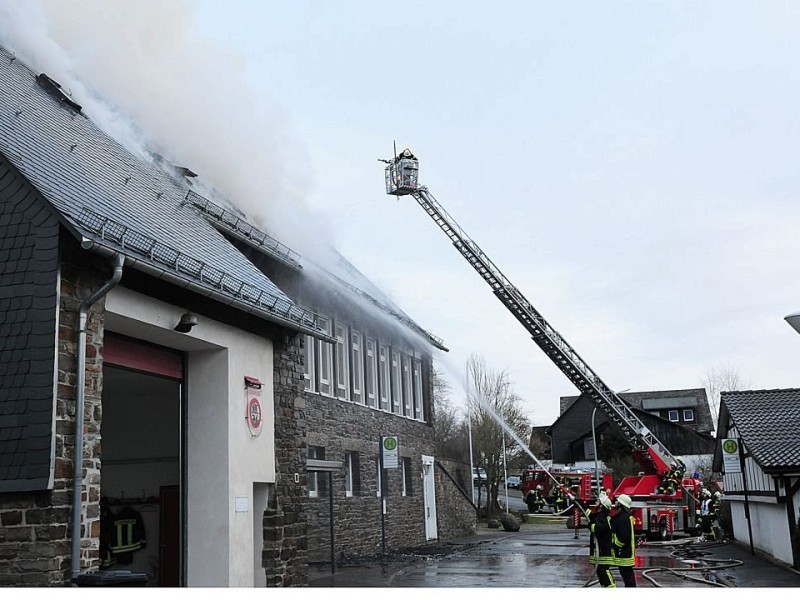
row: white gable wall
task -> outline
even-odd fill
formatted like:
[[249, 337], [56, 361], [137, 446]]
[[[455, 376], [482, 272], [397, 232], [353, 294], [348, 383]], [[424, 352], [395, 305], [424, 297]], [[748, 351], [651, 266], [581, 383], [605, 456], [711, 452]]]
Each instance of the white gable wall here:
[[[275, 482], [273, 371], [273, 349], [271, 341], [198, 314], [198, 324], [189, 333], [181, 334], [172, 330], [185, 309], [164, 303], [118, 286], [106, 298], [106, 327], [116, 332], [187, 352], [186, 478], [187, 513], [184, 518], [187, 542], [185, 551], [187, 586], [228, 587], [252, 586], [260, 577], [256, 572], [261, 552], [259, 532], [261, 517], [254, 508], [254, 488], [258, 507], [264, 507], [266, 484]], [[246, 421], [245, 375], [262, 381], [262, 410], [265, 420], [259, 437], [251, 436]]]

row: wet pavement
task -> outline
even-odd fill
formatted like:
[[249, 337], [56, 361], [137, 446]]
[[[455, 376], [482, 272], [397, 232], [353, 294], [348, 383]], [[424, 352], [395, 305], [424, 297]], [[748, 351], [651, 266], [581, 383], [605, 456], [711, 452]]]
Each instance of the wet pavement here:
[[[309, 587], [436, 587], [440, 588], [533, 587], [597, 587], [594, 566], [588, 563], [588, 532], [582, 528], [579, 539], [574, 539], [574, 532], [562, 524], [542, 523], [523, 523], [518, 532], [487, 528], [486, 524], [479, 524], [476, 535], [410, 552], [377, 559], [337, 565], [332, 574], [330, 564], [311, 566]], [[800, 572], [757, 552], [751, 556], [749, 545], [741, 542], [717, 543], [702, 542], [696, 538], [677, 538], [671, 542], [645, 544], [637, 549], [636, 577], [639, 587], [716, 587], [779, 588], [800, 587]], [[620, 586], [623, 582], [614, 568], [614, 576]]]

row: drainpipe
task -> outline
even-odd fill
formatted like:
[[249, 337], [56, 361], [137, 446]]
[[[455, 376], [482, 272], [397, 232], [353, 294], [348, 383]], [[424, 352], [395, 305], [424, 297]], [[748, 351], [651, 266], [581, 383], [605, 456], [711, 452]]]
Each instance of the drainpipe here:
[[82, 302], [79, 309], [77, 331], [77, 347], [78, 351], [75, 420], [74, 492], [73, 496], [72, 513], [71, 562], [73, 584], [80, 572], [81, 512], [82, 503], [83, 475], [82, 471], [84, 438], [83, 434], [84, 424], [86, 349], [87, 319], [89, 308], [96, 302], [103, 297], [113, 288], [117, 286], [121, 278], [125, 257], [121, 254], [115, 254], [112, 259], [114, 269], [112, 277], [100, 288]]

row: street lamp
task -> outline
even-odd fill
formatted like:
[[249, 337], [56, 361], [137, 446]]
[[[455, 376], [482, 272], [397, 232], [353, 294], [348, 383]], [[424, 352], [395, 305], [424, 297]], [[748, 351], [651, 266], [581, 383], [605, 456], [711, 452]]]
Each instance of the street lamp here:
[[789, 315], [784, 318], [791, 327], [800, 334], [800, 312], [794, 313]]

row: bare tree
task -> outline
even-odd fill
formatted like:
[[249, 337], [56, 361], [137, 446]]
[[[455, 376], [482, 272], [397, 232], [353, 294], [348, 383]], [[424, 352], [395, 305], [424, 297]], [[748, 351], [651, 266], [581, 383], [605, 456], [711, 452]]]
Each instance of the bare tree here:
[[723, 366], [712, 366], [707, 369], [702, 383], [706, 390], [709, 402], [714, 430], [716, 431], [721, 392], [737, 391], [750, 386], [749, 382], [745, 382], [737, 369], [730, 365]]
[[488, 481], [487, 517], [499, 510], [498, 499], [499, 486], [503, 475], [504, 458], [503, 453], [504, 446], [506, 451], [505, 458], [507, 463], [518, 463], [519, 455], [524, 452], [511, 434], [505, 430], [504, 425], [519, 439], [525, 441], [530, 433], [531, 423], [522, 411], [522, 398], [514, 392], [508, 371], [490, 371], [482, 357], [472, 355], [467, 362], [467, 376], [469, 384], [468, 397], [468, 411], [472, 432], [473, 457], [477, 467], [485, 469]]
[[468, 441], [465, 437], [462, 425], [463, 421], [452, 402], [452, 386], [441, 369], [434, 364], [432, 372], [434, 405], [434, 432], [437, 455], [468, 462]]

